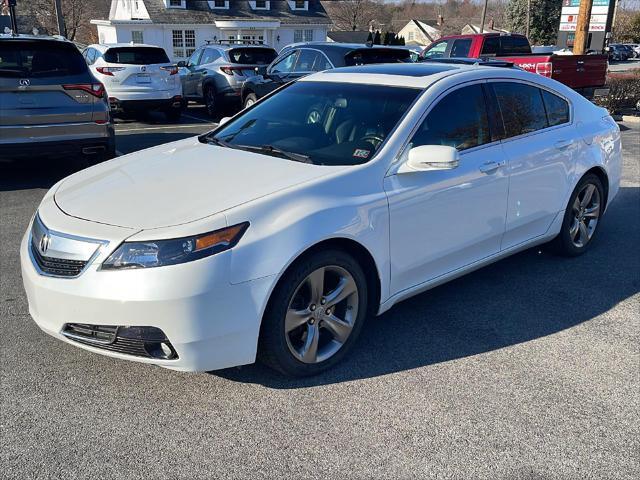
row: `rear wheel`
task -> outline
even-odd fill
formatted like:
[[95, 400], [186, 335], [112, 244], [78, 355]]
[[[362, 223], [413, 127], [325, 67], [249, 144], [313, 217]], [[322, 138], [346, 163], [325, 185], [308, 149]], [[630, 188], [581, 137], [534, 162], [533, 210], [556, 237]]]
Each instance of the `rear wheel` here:
[[259, 358], [262, 362], [287, 375], [299, 377], [317, 374], [339, 362], [351, 349], [360, 332], [367, 313], [368, 300], [366, 278], [360, 265], [349, 255], [341, 251], [331, 250], [314, 254], [295, 264], [285, 275], [272, 295], [262, 325], [259, 349]]
[[215, 89], [211, 86], [207, 86], [204, 90], [204, 99], [207, 110], [207, 112], [210, 117], [214, 117], [217, 112], [217, 102]]
[[257, 97], [255, 93], [249, 93], [246, 97], [244, 103], [244, 109], [248, 108], [257, 102]]
[[597, 232], [604, 205], [604, 190], [599, 177], [594, 174], [588, 174], [581, 179], [571, 196], [564, 217], [560, 233], [551, 243], [552, 249], [557, 253], [568, 256], [577, 256], [585, 252], [591, 244]]

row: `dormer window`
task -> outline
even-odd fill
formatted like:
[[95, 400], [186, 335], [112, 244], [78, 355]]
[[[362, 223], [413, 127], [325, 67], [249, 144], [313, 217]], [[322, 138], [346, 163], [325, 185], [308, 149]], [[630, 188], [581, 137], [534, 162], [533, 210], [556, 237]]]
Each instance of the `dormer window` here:
[[209, 0], [208, 3], [210, 8], [215, 9], [228, 9], [229, 7], [229, 0]]
[[183, 0], [169, 0], [168, 5], [170, 7], [182, 7]]
[[270, 1], [268, 0], [249, 0], [249, 4], [252, 10], [269, 10], [270, 8]]
[[288, 3], [291, 10], [308, 10], [308, 0], [288, 0]]

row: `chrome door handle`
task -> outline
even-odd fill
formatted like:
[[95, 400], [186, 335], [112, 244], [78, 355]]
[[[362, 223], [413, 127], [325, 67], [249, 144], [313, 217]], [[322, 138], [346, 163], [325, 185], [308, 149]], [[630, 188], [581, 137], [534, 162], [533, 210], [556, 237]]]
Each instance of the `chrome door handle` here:
[[482, 173], [489, 174], [494, 172], [503, 165], [502, 163], [491, 161], [489, 161], [480, 166], [479, 169]]
[[557, 149], [561, 150], [570, 146], [572, 142], [570, 141], [572, 140], [559, 140], [554, 144], [556, 149]]

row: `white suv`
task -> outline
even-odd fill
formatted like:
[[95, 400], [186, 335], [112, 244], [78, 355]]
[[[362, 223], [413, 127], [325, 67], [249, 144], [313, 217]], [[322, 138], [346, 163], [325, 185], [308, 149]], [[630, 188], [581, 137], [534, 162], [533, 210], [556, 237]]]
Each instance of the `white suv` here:
[[164, 49], [155, 46], [129, 43], [131, 44], [96, 44], [88, 46], [82, 53], [95, 77], [103, 83], [106, 89], [113, 112], [135, 112], [155, 110], [163, 111], [171, 122], [179, 120], [182, 108], [182, 89], [177, 66], [171, 63]]

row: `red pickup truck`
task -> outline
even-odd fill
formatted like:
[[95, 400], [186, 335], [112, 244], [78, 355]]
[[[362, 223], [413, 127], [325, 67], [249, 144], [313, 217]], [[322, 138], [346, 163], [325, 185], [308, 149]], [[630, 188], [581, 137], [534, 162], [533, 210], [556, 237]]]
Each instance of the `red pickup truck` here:
[[473, 58], [486, 58], [497, 57], [501, 60], [510, 62], [525, 70], [552, 78], [578, 91], [588, 97], [606, 92], [597, 90], [605, 84], [608, 65], [607, 55], [573, 55], [539, 54], [533, 53], [528, 40], [524, 35], [514, 34], [485, 33], [481, 34], [458, 35], [443, 37], [430, 45], [420, 54], [420, 59], [454, 58], [458, 57]]

